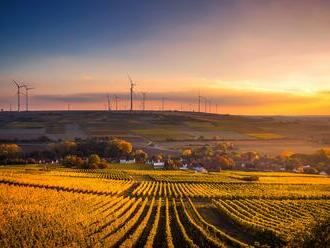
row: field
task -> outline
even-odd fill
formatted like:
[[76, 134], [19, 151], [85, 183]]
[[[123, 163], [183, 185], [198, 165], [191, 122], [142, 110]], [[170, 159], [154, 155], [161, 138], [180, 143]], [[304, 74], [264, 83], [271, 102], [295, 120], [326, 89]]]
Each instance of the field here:
[[161, 153], [170, 154], [178, 152], [177, 146], [182, 147], [189, 145], [196, 146], [218, 141], [227, 141], [232, 142], [243, 151], [247, 150], [276, 155], [284, 150], [289, 150], [293, 152], [311, 153], [320, 148], [330, 146], [330, 119], [327, 115], [322, 117], [312, 116], [285, 117], [281, 116], [237, 116], [190, 112], [168, 111], [135, 111], [131, 112], [123, 111], [115, 111], [111, 112], [103, 111], [42, 111], [25, 113], [5, 112], [0, 112], [0, 140], [8, 142], [13, 141], [20, 144], [27, 151], [42, 148], [47, 141], [40, 141], [41, 137], [46, 137], [53, 141], [92, 137], [109, 136], [122, 138], [133, 143], [135, 147], [144, 149], [150, 153]]
[[[281, 247], [291, 243], [302, 231], [319, 218], [330, 218], [330, 177], [315, 175], [302, 175], [290, 173], [252, 172], [239, 172], [231, 171], [203, 174], [186, 171], [159, 171], [137, 165], [118, 165], [102, 170], [68, 169], [59, 167], [25, 166], [0, 167], [0, 247], [160, 247], [241, 247], [256, 246]], [[257, 176], [261, 179], [257, 182], [246, 182], [245, 177]]]

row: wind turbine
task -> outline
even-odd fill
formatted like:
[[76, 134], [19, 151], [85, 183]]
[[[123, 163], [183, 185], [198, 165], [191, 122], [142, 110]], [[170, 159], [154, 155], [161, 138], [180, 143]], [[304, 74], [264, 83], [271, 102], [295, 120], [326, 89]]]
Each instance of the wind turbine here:
[[145, 109], [146, 95], [147, 93], [146, 92], [142, 92], [142, 110], [145, 111]]
[[130, 111], [133, 111], [133, 98], [134, 86], [136, 86], [136, 85], [131, 78], [129, 74], [128, 73], [128, 77], [130, 84]]
[[110, 99], [111, 101], [110, 97], [109, 93], [108, 95], [107, 93], [107, 110], [110, 111], [111, 109], [111, 104]]
[[21, 85], [25, 88], [25, 92], [26, 100], [25, 98], [26, 102], [26, 110], [28, 113], [29, 109], [29, 90], [36, 89], [32, 87], [30, 87], [27, 85], [23, 85], [25, 84]]
[[17, 88], [17, 111], [20, 112], [20, 100], [21, 88], [25, 87], [25, 86], [18, 83], [14, 80], [13, 81], [14, 83]]
[[119, 99], [121, 98], [116, 95], [114, 95], [115, 101], [115, 108], [117, 112], [118, 108], [118, 99]]
[[202, 97], [204, 100], [205, 107], [204, 105], [205, 109], [205, 114], [207, 111], [207, 107], [208, 99], [205, 97]]
[[161, 102], [162, 100], [162, 105], [161, 108], [163, 112], [165, 107], [165, 102], [166, 98], [164, 97], [162, 97]]
[[200, 95], [200, 91], [199, 90], [198, 99], [198, 112], [201, 112], [201, 107], [200, 109], [201, 105], [201, 98], [204, 98]]

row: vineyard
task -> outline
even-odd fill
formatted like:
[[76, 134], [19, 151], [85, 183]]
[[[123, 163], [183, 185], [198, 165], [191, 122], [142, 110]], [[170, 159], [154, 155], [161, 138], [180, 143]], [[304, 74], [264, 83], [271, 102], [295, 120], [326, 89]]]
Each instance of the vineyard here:
[[[246, 175], [233, 172], [201, 174], [173, 171], [136, 170], [115, 168], [110, 170], [78, 170], [61, 168], [43, 169], [39, 167], [1, 167], [0, 175], [0, 247], [159, 247], [282, 247], [290, 243], [299, 232], [303, 231], [320, 218], [330, 218], [330, 178], [322, 176], [300, 176], [296, 174], [278, 174], [266, 173], [260, 174], [261, 180], [257, 182], [244, 182], [239, 178]], [[309, 185], [304, 180], [313, 181]], [[278, 182], [273, 178], [279, 178]]]

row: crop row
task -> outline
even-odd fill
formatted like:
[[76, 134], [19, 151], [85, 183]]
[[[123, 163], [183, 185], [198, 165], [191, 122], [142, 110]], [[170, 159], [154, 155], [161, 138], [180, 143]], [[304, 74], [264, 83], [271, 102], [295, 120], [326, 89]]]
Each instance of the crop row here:
[[214, 206], [238, 225], [253, 233], [263, 236], [268, 240], [272, 240], [278, 245], [293, 239], [297, 230], [302, 230], [310, 223], [314, 221], [316, 217], [329, 217], [330, 209], [330, 200], [279, 200], [257, 199], [225, 200], [219, 199], [213, 201]]
[[179, 198], [177, 197], [204, 197], [211, 198], [234, 199], [246, 199], [244, 198], [257, 199], [330, 199], [330, 191], [328, 185], [275, 185], [263, 184], [243, 183], [237, 184], [225, 183], [221, 184], [209, 183], [186, 183], [164, 182], [145, 181], [140, 183], [131, 193], [135, 196], [162, 196]]

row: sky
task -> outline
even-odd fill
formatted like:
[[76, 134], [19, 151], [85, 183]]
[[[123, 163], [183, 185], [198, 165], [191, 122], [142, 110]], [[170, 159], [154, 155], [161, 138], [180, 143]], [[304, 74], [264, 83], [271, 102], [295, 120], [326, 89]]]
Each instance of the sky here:
[[30, 92], [30, 110], [66, 109], [69, 103], [71, 109], [105, 109], [106, 93], [112, 97], [111, 104], [114, 109], [113, 94], [120, 96], [119, 109], [128, 108], [129, 86], [128, 73], [136, 83], [134, 109], [141, 109], [141, 92], [147, 92], [146, 109], [162, 109], [162, 97], [165, 109], [198, 111], [198, 93], [207, 99], [207, 111], [234, 114], [285, 115], [330, 114], [330, 0], [218, 0], [116, 1], [84, 1], [1, 0], [0, 5], [0, 109], [17, 108], [16, 93], [12, 80], [26, 83], [34, 87]]

